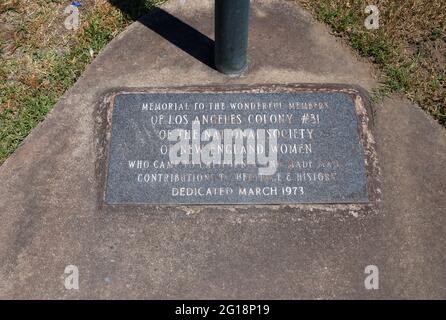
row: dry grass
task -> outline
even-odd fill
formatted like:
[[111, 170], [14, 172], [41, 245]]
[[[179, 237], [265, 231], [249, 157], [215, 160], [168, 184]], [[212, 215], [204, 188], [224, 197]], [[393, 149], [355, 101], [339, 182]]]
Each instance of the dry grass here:
[[[376, 93], [378, 97], [397, 91], [404, 92], [408, 97], [434, 116], [442, 124], [446, 126], [446, 0], [376, 0], [372, 1], [356, 0], [296, 0], [302, 5], [313, 12], [320, 20], [329, 24], [335, 34], [348, 39], [353, 47], [358, 50], [360, 54], [371, 58], [382, 69], [382, 84]], [[380, 11], [380, 26], [378, 30], [367, 30], [364, 26], [364, 19], [368, 16], [364, 12], [365, 7], [370, 4], [376, 4]]]

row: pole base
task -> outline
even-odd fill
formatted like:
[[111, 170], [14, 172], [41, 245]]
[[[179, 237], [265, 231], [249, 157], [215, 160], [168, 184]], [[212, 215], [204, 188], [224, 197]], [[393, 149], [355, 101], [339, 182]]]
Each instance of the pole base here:
[[220, 72], [229, 77], [234, 78], [242, 76], [248, 69], [249, 63], [248, 61], [244, 66], [243, 68], [238, 71], [230, 70], [225, 70], [216, 66], [216, 69]]

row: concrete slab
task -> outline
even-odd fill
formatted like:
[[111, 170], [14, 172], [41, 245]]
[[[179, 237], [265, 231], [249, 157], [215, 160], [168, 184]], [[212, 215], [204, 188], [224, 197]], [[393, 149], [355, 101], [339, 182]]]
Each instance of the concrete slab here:
[[[446, 170], [446, 132], [417, 107], [397, 96], [372, 109], [379, 161], [382, 169], [382, 208], [366, 214], [352, 207], [345, 211], [285, 206], [207, 207], [120, 207], [109, 209], [100, 202], [102, 168], [98, 159], [103, 151], [97, 133], [104, 121], [98, 111], [102, 97], [108, 92], [123, 87], [163, 87], [189, 85], [320, 83], [355, 84], [370, 91], [375, 84], [371, 67], [354, 56], [349, 49], [331, 36], [325, 27], [315, 22], [293, 2], [260, 0], [253, 2], [250, 45], [250, 68], [244, 76], [236, 79], [224, 77], [208, 66], [213, 64], [207, 57], [213, 45], [212, 1], [173, 1], [132, 25], [112, 42], [88, 68], [79, 81], [65, 94], [45, 121], [34, 130], [21, 146], [0, 168], [0, 298], [326, 298], [446, 298]], [[367, 291], [364, 287], [364, 267], [375, 264], [380, 269], [380, 290]], [[80, 290], [66, 290], [64, 286], [64, 268], [70, 264], [78, 265], [80, 273]]]

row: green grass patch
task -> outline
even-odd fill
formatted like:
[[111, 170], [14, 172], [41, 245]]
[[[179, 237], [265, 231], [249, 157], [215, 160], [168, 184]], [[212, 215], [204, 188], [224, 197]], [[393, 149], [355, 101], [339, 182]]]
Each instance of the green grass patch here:
[[[372, 2], [361, 0], [298, 0], [303, 6], [313, 12], [318, 19], [328, 24], [335, 35], [345, 38], [360, 55], [368, 58], [378, 66], [382, 72], [379, 87], [373, 92], [373, 99], [377, 101], [394, 92], [401, 92], [406, 94], [408, 98], [417, 103], [428, 112], [442, 124], [446, 126], [446, 0], [407, 0], [403, 1], [385, 0], [379, 0]], [[375, 30], [369, 30], [363, 25], [367, 15], [364, 11], [368, 4], [376, 4], [380, 12], [379, 29]]]
[[[52, 38], [33, 36], [39, 32], [34, 29], [45, 28], [45, 21], [59, 18], [59, 23], [63, 23], [63, 8], [67, 5], [66, 1], [56, 1], [50, 3], [55, 7], [51, 10], [45, 9], [46, 1], [36, 1], [30, 9], [38, 13], [31, 16], [30, 21], [19, 21], [25, 9], [19, 6], [25, 2], [17, 1], [7, 6], [0, 7], [0, 13], [8, 16], [4, 16], [11, 29], [9, 36], [2, 37], [0, 44], [1, 63], [0, 72], [0, 166], [22, 142], [33, 128], [42, 121], [65, 91], [72, 86], [93, 58], [91, 52], [95, 55], [101, 50], [130, 23], [164, 1], [120, 1], [116, 0], [110, 1], [100, 0], [81, 13], [82, 27], [66, 41], [63, 34], [56, 35]], [[41, 41], [46, 41], [50, 43], [40, 46]], [[67, 31], [58, 26], [62, 33]], [[36, 23], [40, 18], [41, 24]]]

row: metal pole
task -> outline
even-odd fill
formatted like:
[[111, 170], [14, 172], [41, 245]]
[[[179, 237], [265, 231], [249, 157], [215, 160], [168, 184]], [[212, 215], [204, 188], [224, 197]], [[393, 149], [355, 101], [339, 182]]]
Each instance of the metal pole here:
[[240, 75], [247, 67], [247, 53], [248, 37], [249, 15], [250, 0], [215, 0], [215, 66], [222, 73], [230, 75]]

